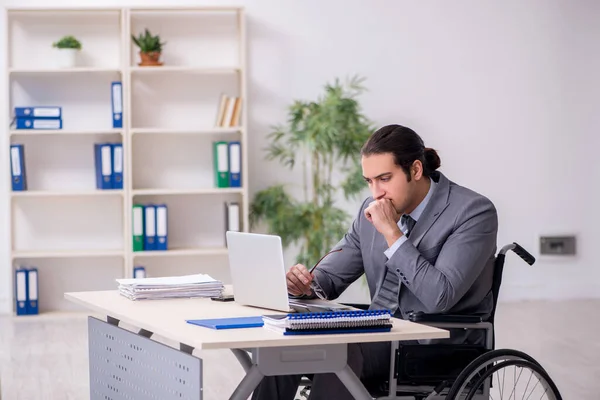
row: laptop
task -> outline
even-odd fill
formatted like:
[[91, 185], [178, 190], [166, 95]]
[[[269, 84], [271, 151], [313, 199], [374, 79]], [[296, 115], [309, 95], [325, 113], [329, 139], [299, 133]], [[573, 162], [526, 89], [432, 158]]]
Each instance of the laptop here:
[[280, 237], [276, 235], [227, 231], [226, 236], [230, 271], [234, 293], [234, 301], [239, 304], [284, 312], [306, 312], [340, 310], [352, 308], [334, 302], [318, 299], [294, 299], [289, 297], [286, 282], [286, 270], [284, 262], [282, 242]]

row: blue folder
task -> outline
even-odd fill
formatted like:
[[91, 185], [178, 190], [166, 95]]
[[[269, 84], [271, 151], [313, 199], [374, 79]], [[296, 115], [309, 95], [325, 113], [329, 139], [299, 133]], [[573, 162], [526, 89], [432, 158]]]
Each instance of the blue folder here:
[[48, 118], [16, 118], [15, 123], [15, 128], [18, 130], [30, 130], [34, 129], [47, 130], [59, 130], [63, 128], [62, 119]]
[[188, 323], [204, 327], [215, 329], [227, 329], [242, 328], [263, 327], [263, 321], [262, 316], [253, 316], [251, 317], [221, 318], [213, 319], [187, 320]]
[[28, 274], [26, 269], [22, 268], [18, 268], [15, 272], [15, 290], [16, 312], [17, 315], [27, 315], [28, 291]]
[[155, 243], [156, 250], [160, 250], [165, 251], [168, 249], [168, 210], [166, 204], [157, 204], [156, 207], [156, 245]]
[[144, 251], [152, 251], [157, 250], [156, 237], [156, 205], [152, 204], [148, 204], [144, 206]]
[[12, 191], [23, 191], [27, 190], [27, 179], [25, 159], [24, 148], [24, 144], [12, 144], [10, 151], [11, 170], [12, 182]]
[[15, 107], [15, 118], [31, 118], [42, 119], [46, 118], [53, 119], [62, 119], [62, 107], [58, 106], [35, 106], [31, 107]]
[[113, 128], [122, 128], [123, 126], [122, 111], [123, 113], [122, 90], [122, 84], [119, 80], [111, 83], [111, 106], [112, 112]]
[[228, 156], [229, 170], [229, 187], [241, 187], [241, 141], [232, 141], [228, 143], [229, 158]]
[[39, 295], [38, 284], [38, 269], [35, 267], [31, 267], [27, 269], [28, 276], [27, 280], [28, 292], [27, 300], [28, 298], [27, 311], [27, 315], [32, 315], [39, 314], [39, 306], [38, 299]]
[[113, 189], [113, 174], [112, 147], [110, 143], [96, 143], [94, 146], [95, 168], [96, 178], [96, 188], [104, 190], [105, 189]]
[[123, 189], [123, 147], [122, 143], [111, 143], [112, 153], [112, 164], [113, 162], [112, 171], [112, 189]]

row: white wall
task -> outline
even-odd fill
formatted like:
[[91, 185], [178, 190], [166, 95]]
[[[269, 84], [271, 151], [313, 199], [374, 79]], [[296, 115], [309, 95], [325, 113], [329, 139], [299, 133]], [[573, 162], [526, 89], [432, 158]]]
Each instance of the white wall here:
[[[367, 114], [379, 125], [399, 123], [413, 127], [442, 156], [442, 171], [454, 180], [490, 197], [496, 203], [500, 217], [499, 246], [516, 240], [537, 255], [538, 235], [570, 232], [578, 237], [578, 255], [568, 259], [541, 259], [531, 268], [514, 257], [508, 258], [502, 298], [556, 298], [598, 296], [599, 272], [594, 242], [600, 238], [600, 215], [595, 206], [600, 203], [599, 176], [595, 155], [599, 140], [594, 128], [599, 127], [600, 55], [597, 50], [600, 28], [594, 17], [600, 12], [600, 2], [589, 0], [550, 2], [543, 0], [421, 2], [397, 1], [300, 0], [283, 2], [272, 0], [250, 0], [245, 3], [248, 14], [250, 134], [253, 139], [250, 163], [250, 194], [269, 185], [294, 179], [294, 175], [262, 160], [270, 125], [284, 121], [286, 106], [294, 99], [315, 98], [326, 81], [355, 74], [364, 75], [370, 92], [361, 99]], [[215, 1], [88, 1], [86, 6], [204, 4], [227, 3]], [[3, 264], [0, 270], [0, 311], [11, 307], [6, 295], [10, 284], [8, 268]], [[0, 261], [8, 261], [8, 227], [1, 223], [0, 240]], [[0, 191], [8, 191], [6, 152], [0, 152]], [[45, 6], [47, 1], [4, 1], [4, 5]], [[7, 195], [0, 197], [0, 206], [7, 217]], [[66, 7], [68, 0], [54, 0], [52, 4]], [[357, 204], [348, 204], [347, 208], [353, 215]], [[352, 297], [365, 296], [357, 289]]]

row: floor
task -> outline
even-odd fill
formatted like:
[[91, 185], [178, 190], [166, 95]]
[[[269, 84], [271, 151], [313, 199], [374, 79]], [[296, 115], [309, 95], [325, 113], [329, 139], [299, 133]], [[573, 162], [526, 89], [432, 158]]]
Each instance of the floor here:
[[[498, 347], [522, 350], [536, 358], [545, 367], [560, 389], [564, 399], [593, 400], [600, 398], [600, 341], [596, 338], [600, 328], [599, 308], [600, 299], [562, 302], [528, 302], [501, 304], [498, 309], [497, 320]], [[32, 317], [0, 317], [0, 399], [7, 400], [88, 399], [87, 336], [86, 317], [77, 315], [51, 314]], [[233, 355], [227, 351], [208, 351], [201, 355], [204, 361], [204, 400], [227, 399], [243, 375], [242, 369]]]

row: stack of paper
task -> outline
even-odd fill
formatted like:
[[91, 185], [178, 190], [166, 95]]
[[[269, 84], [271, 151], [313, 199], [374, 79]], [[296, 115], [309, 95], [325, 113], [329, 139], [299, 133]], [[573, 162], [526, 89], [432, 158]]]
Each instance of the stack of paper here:
[[146, 278], [138, 279], [117, 279], [120, 294], [132, 300], [154, 299], [177, 298], [208, 297], [213, 297], [221, 295], [224, 289], [223, 283], [205, 274], [198, 274], [183, 276]]

